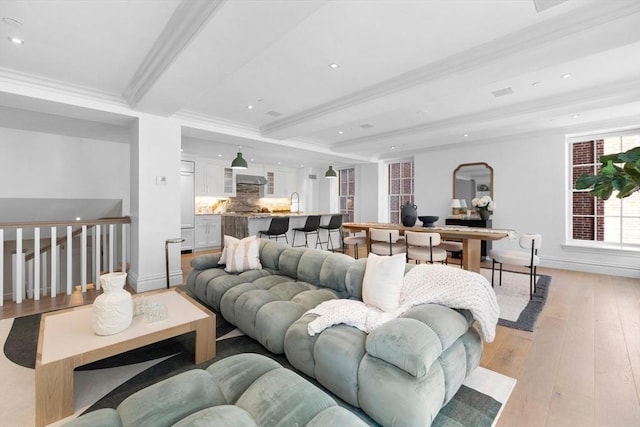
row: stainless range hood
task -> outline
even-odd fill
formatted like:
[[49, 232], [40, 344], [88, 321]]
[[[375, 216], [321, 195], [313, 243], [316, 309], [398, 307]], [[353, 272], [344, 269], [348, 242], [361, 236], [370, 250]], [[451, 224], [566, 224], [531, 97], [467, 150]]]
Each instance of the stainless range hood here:
[[236, 175], [236, 183], [239, 184], [264, 185], [268, 184], [267, 183], [267, 179], [263, 176], [253, 175], [247, 175], [240, 174]]

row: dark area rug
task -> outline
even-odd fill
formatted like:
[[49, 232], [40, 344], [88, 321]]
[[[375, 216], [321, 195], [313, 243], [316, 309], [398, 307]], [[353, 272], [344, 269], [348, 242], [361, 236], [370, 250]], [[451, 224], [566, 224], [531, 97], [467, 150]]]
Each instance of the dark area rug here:
[[[294, 370], [284, 355], [272, 354], [253, 339], [245, 335], [217, 341], [217, 354], [215, 358], [198, 365], [194, 364], [195, 333], [191, 333], [137, 349], [78, 368], [77, 370], [86, 370], [116, 367], [167, 357], [167, 358], [124, 382], [90, 406], [84, 413], [104, 408], [115, 408], [130, 395], [150, 385], [169, 377], [194, 368], [206, 369], [212, 363], [233, 355], [243, 353], [257, 353], [271, 358], [286, 368]], [[491, 426], [502, 404], [486, 395], [463, 385], [452, 400], [435, 419], [433, 425], [440, 427], [458, 427], [462, 426], [485, 427]], [[14, 363], [29, 368], [34, 368], [41, 315], [33, 315], [15, 319], [4, 347], [5, 355]], [[370, 426], [378, 425], [359, 409], [347, 404], [327, 390], [315, 380], [297, 372], [300, 375], [333, 397], [339, 405], [354, 413]], [[216, 335], [218, 339], [236, 328], [217, 314]]]

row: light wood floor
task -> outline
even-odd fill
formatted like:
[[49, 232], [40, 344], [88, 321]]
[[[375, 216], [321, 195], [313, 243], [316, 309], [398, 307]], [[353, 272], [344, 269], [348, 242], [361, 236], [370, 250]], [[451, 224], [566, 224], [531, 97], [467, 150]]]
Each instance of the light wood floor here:
[[[539, 273], [552, 275], [548, 300], [533, 333], [498, 326], [495, 342], [485, 345], [481, 366], [518, 379], [517, 384], [499, 420], [498, 427], [529, 426], [595, 426], [640, 427], [640, 280], [593, 274], [541, 268]], [[90, 290], [84, 295], [77, 292], [70, 296], [59, 296], [51, 303], [47, 298], [38, 302], [27, 301], [20, 306], [6, 303], [0, 310], [0, 318], [7, 318], [76, 305], [91, 303], [97, 294], [95, 290]], [[185, 279], [190, 269], [189, 262], [194, 254], [183, 254], [182, 262]]]

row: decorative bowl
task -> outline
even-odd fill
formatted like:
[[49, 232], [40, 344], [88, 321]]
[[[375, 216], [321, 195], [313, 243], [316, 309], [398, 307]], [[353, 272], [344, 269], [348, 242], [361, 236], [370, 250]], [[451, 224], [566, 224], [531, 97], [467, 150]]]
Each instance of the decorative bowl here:
[[434, 223], [439, 219], [439, 216], [418, 216], [418, 219], [423, 223], [423, 227], [434, 227]]

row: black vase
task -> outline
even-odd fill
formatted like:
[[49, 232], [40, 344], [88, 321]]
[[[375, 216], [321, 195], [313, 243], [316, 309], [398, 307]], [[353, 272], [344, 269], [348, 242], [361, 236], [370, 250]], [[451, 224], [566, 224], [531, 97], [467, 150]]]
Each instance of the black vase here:
[[407, 204], [401, 206], [401, 220], [403, 225], [409, 227], [414, 226], [417, 220], [417, 206], [413, 205], [408, 201]]

